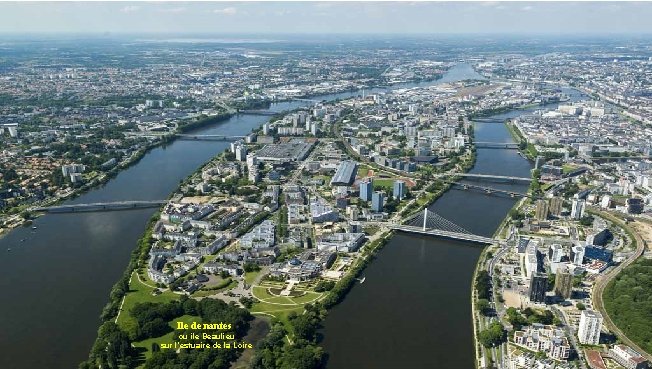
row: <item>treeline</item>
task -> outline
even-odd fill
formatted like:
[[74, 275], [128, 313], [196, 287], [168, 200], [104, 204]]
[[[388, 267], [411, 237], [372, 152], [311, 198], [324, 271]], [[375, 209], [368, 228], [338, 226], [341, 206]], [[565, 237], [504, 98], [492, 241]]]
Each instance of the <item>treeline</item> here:
[[489, 299], [491, 295], [491, 278], [489, 274], [486, 270], [482, 270], [477, 273], [475, 282], [475, 286], [478, 298], [479, 299]]
[[192, 121], [185, 121], [179, 122], [179, 126], [177, 128], [177, 133], [184, 133], [194, 129], [221, 122], [228, 119], [233, 115], [226, 113], [220, 113], [213, 116], [204, 116]]
[[650, 328], [652, 320], [652, 259], [641, 258], [626, 268], [608, 284], [603, 293], [604, 306], [611, 319], [628, 337], [648, 353], [652, 353], [652, 332]]

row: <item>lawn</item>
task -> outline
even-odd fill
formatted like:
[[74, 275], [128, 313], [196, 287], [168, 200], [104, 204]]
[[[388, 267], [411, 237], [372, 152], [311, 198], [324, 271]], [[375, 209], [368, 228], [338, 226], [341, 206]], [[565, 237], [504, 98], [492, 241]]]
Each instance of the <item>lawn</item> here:
[[136, 323], [130, 315], [129, 312], [136, 303], [150, 302], [157, 303], [166, 303], [178, 299], [180, 296], [166, 289], [160, 295], [152, 295], [153, 288], [150, 287], [140, 282], [135, 271], [132, 275], [130, 286], [130, 290], [125, 297], [123, 306], [117, 321], [117, 324], [124, 330], [129, 332], [136, 328]]
[[276, 296], [269, 293], [266, 287], [254, 286], [252, 289], [252, 294], [257, 298], [264, 301], [256, 301], [250, 311], [254, 313], [276, 317], [288, 327], [287, 320], [287, 315], [291, 312], [302, 313], [304, 309], [304, 305], [315, 301], [322, 297], [324, 294], [311, 291], [301, 291], [306, 293], [300, 296], [293, 297], [289, 296]]
[[366, 177], [369, 172], [370, 168], [366, 166], [359, 166], [358, 171], [358, 176], [361, 177]]
[[373, 182], [373, 186], [375, 191], [377, 188], [384, 188], [391, 189], [393, 188], [393, 184], [396, 179], [392, 178], [388, 179], [374, 179]]
[[258, 278], [258, 277], [262, 271], [261, 270], [257, 270], [259, 271], [245, 273], [245, 283], [246, 281], [248, 285], [252, 285], [253, 284], [255, 279]]

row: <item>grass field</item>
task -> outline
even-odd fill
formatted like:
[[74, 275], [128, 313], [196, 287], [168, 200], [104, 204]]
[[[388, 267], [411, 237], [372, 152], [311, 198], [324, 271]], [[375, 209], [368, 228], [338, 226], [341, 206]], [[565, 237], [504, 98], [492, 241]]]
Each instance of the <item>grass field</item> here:
[[394, 178], [389, 178], [391, 179], [374, 179], [373, 181], [373, 185], [374, 189], [381, 188], [391, 189], [393, 188], [393, 184], [395, 180]]
[[283, 323], [287, 329], [291, 329], [287, 317], [289, 313], [293, 312], [300, 314], [303, 312], [305, 304], [318, 301], [324, 294], [295, 288], [295, 291], [300, 291], [306, 293], [299, 296], [280, 296], [272, 294], [268, 291], [268, 287], [262, 286], [253, 286], [252, 293], [256, 300], [251, 310], [252, 313], [274, 317]]
[[179, 295], [167, 290], [157, 296], [151, 294], [154, 289], [140, 282], [135, 271], [132, 275], [130, 286], [130, 290], [125, 297], [123, 306], [117, 321], [118, 325], [127, 332], [131, 332], [136, 327], [136, 323], [130, 315], [130, 311], [136, 303], [152, 302], [155, 303], [164, 303], [178, 299]]

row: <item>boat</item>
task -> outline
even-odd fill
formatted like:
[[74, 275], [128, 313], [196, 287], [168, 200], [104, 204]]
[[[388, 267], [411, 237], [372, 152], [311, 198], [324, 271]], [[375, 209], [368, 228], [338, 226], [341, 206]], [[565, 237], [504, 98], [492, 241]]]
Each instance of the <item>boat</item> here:
[[32, 229], [35, 230], [38, 228], [35, 226], [33, 226]]
[[7, 248], [7, 251], [10, 252], [11, 250], [11, 248]]
[[366, 278], [366, 277], [361, 278], [363, 279], [359, 279], [359, 283], [361, 284], [365, 282]]

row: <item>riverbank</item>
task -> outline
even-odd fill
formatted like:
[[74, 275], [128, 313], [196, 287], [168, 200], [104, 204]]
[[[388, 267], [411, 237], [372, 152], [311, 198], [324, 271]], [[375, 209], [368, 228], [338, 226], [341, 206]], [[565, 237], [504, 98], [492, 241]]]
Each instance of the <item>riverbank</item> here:
[[[123, 171], [138, 163], [147, 154], [154, 149], [159, 147], [163, 147], [170, 144], [177, 139], [175, 133], [182, 133], [212, 125], [218, 124], [231, 118], [234, 115], [226, 113], [213, 116], [209, 116], [201, 117], [193, 121], [178, 126], [176, 132], [170, 135], [164, 136], [157, 140], [150, 142], [144, 147], [136, 151], [123, 161], [122, 161], [109, 170], [95, 178], [90, 182], [84, 184], [78, 188], [73, 189], [62, 197], [52, 197], [41, 201], [36, 207], [46, 207], [59, 205], [64, 202], [73, 200], [107, 183]], [[15, 228], [26, 225], [30, 225], [32, 221], [45, 214], [45, 212], [39, 212], [34, 210], [35, 206], [22, 205], [19, 213], [26, 213], [30, 216], [21, 222], [16, 221], [5, 228], [0, 228], [0, 238], [11, 232]]]

